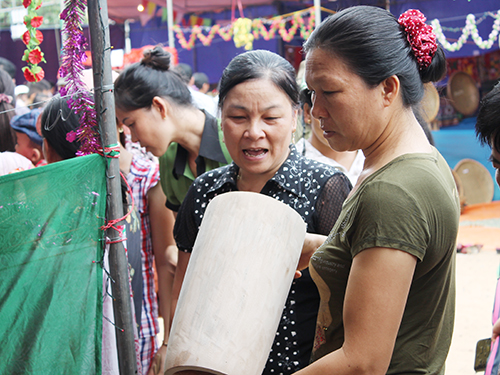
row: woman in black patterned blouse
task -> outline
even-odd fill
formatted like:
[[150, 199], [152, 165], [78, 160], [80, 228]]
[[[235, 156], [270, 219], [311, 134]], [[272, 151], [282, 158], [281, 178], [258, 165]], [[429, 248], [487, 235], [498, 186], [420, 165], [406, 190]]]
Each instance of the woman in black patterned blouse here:
[[[222, 116], [221, 124], [226, 145], [233, 161], [230, 165], [213, 170], [198, 177], [189, 190], [178, 213], [174, 230], [174, 235], [180, 252], [177, 275], [177, 293], [180, 288], [191, 252], [207, 205], [216, 195], [231, 191], [250, 191], [268, 195], [287, 204], [299, 213], [308, 226], [304, 251], [314, 251], [328, 235], [340, 212], [343, 202], [351, 189], [351, 184], [345, 175], [332, 167], [305, 158], [297, 153], [291, 141], [296, 125], [299, 95], [293, 67], [283, 58], [269, 51], [258, 50], [244, 53], [234, 58], [226, 68], [221, 79], [219, 103]], [[294, 281], [288, 296], [273, 346], [263, 374], [291, 374], [309, 363], [314, 338], [319, 299], [317, 290], [306, 268], [302, 273], [302, 277]]]

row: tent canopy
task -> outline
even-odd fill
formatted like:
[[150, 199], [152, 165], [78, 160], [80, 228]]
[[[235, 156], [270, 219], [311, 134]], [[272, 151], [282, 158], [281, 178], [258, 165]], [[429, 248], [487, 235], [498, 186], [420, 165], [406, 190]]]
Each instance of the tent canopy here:
[[[277, 1], [267, 0], [172, 0], [173, 11], [181, 14], [192, 13], [217, 12], [226, 9], [231, 9], [233, 5], [238, 9], [240, 3], [242, 7], [261, 5], [266, 5], [278, 2]], [[127, 19], [133, 19], [137, 20], [141, 18], [142, 13], [138, 11], [137, 6], [148, 1], [138, 0], [108, 0], [108, 11], [109, 17], [120, 23]], [[165, 8], [168, 0], [149, 0], [160, 6]], [[286, 2], [307, 3], [311, 6], [312, 1], [290, 0]]]
[[[497, 11], [500, 7], [498, 0], [386, 0], [321, 0], [321, 6], [334, 10], [356, 5], [364, 4], [384, 7], [389, 4], [391, 12], [398, 15], [408, 9], [418, 8], [425, 14], [429, 20], [436, 18], [453, 20], [451, 19], [463, 16], [463, 21], [468, 13], [476, 14], [488, 11]], [[284, 1], [270, 0], [172, 0], [174, 11], [181, 14], [191, 13], [218, 12], [225, 9], [230, 9], [234, 6], [237, 10], [240, 3], [242, 6], [271, 5], [281, 3], [295, 3], [305, 8], [313, 5], [313, 0], [288, 0]], [[138, 5], [149, 2], [147, 0], [108, 0], [108, 11], [110, 18], [122, 23], [125, 19], [140, 19], [141, 13], [137, 9]], [[162, 7], [166, 7], [167, 0], [148, 0]]]

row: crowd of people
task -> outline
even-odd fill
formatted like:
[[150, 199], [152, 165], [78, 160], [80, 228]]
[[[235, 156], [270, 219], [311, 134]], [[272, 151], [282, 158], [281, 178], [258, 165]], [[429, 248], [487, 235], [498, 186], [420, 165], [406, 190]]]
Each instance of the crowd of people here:
[[[453, 331], [455, 299], [455, 255], [460, 209], [455, 181], [448, 165], [433, 144], [429, 131], [418, 112], [426, 82], [438, 82], [446, 73], [446, 59], [432, 30], [418, 10], [409, 10], [397, 18], [382, 8], [357, 5], [327, 17], [305, 42], [305, 74], [298, 79], [291, 64], [276, 53], [257, 49], [236, 55], [222, 72], [216, 98], [207, 95], [210, 84], [206, 75], [182, 63], [173, 66], [170, 54], [159, 45], [144, 52], [144, 58], [121, 71], [114, 82], [117, 134], [120, 144], [120, 168], [129, 187], [124, 184], [125, 207], [128, 194], [134, 198], [137, 224], [127, 226], [127, 252], [134, 274], [131, 279], [140, 371], [147, 374], [164, 374], [170, 328], [191, 255], [206, 208], [215, 196], [236, 190], [268, 195], [295, 210], [306, 223], [307, 231], [295, 280], [292, 284], [263, 374], [443, 374]], [[67, 98], [60, 97], [46, 81], [16, 87], [5, 63], [0, 62], [0, 174], [24, 170], [76, 157], [80, 142], [67, 140], [66, 135], [79, 127], [80, 118], [71, 111]], [[498, 113], [500, 94], [498, 85], [485, 100], [476, 128], [481, 141], [492, 146], [492, 162], [498, 173], [500, 154]], [[293, 143], [298, 124], [310, 129], [310, 136]], [[158, 340], [160, 314], [163, 318], [163, 342]], [[494, 339], [500, 331], [498, 322], [494, 329]]]

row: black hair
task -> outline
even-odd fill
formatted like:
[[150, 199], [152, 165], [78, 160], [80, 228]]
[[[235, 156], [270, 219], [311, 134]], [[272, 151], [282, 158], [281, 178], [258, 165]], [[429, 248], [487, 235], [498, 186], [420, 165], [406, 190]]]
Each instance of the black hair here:
[[35, 82], [31, 82], [27, 83], [27, 85], [29, 89], [28, 95], [30, 98], [33, 94], [37, 95], [35, 94], [41, 93], [45, 91], [50, 91], [52, 87], [51, 86], [51, 85], [47, 80], [43, 79], [42, 80]]
[[4, 101], [0, 101], [0, 112], [2, 112], [0, 115], [0, 152], [8, 151], [15, 152], [15, 147], [17, 142], [17, 138], [15, 132], [11, 126], [10, 121], [15, 115], [14, 107], [10, 104]]
[[312, 103], [312, 98], [311, 91], [307, 88], [300, 90], [299, 98], [300, 104], [302, 109], [303, 109], [305, 104], [308, 104], [312, 109], [313, 104]]
[[178, 64], [171, 69], [178, 74], [186, 84], [190, 81], [193, 75], [192, 69], [188, 64], [182, 63]]
[[157, 96], [167, 99], [175, 104], [183, 106], [192, 106], [191, 95], [188, 88], [179, 75], [170, 69], [171, 59], [171, 55], [160, 46], [156, 46], [153, 50], [145, 50], [143, 59], [139, 62], [131, 65], [124, 70], [118, 77], [114, 83], [115, 91], [114, 89], [115, 103], [118, 108], [125, 110], [133, 110], [143, 108], [150, 108], [154, 97]]
[[446, 61], [443, 49], [439, 45], [430, 65], [420, 71], [416, 58], [408, 41], [404, 27], [400, 25], [396, 17], [384, 9], [372, 6], [354, 6], [343, 10], [325, 19], [304, 44], [306, 53], [316, 48], [320, 48], [340, 59], [355, 73], [363, 79], [368, 86], [375, 87], [388, 77], [395, 75], [400, 79], [403, 105], [414, 107], [418, 105], [423, 97], [424, 91], [423, 83], [440, 81], [446, 71]]
[[48, 102], [41, 115], [41, 129], [42, 135], [47, 141], [54, 151], [64, 160], [76, 157], [76, 153], [80, 148], [80, 144], [77, 140], [70, 142], [66, 139], [66, 135], [70, 132], [78, 129], [80, 125], [79, 117], [75, 113], [69, 106], [67, 99], [56, 95]]
[[15, 106], [15, 98], [16, 100], [15, 91], [15, 86], [10, 75], [4, 70], [0, 68], [0, 93], [1, 93], [5, 94], [11, 97], [12, 99], [11, 103], [14, 108]]
[[232, 88], [241, 83], [254, 79], [269, 79], [289, 97], [294, 107], [299, 107], [299, 94], [295, 76], [295, 71], [291, 64], [284, 58], [272, 52], [264, 50], [253, 50], [241, 54], [232, 59], [224, 70], [220, 81], [219, 92], [219, 107], [222, 108], [225, 99]]
[[15, 79], [16, 75], [16, 66], [14, 63], [7, 59], [3, 57], [0, 57], [0, 68], [4, 70], [10, 75], [11, 79]]
[[486, 144], [493, 147], [498, 151], [500, 151], [500, 83], [499, 81], [489, 93], [485, 95], [480, 104], [480, 108], [477, 116], [477, 120], [475, 129], [476, 135], [482, 144]]
[[199, 89], [201, 89], [204, 83], [209, 83], [209, 81], [208, 77], [205, 73], [201, 72], [197, 72], [193, 74], [194, 80], [194, 85]]
[[5, 94], [10, 97], [10, 103], [4, 100], [0, 100], [0, 152], [8, 151], [15, 152], [15, 146], [17, 142], [17, 138], [15, 133], [10, 124], [10, 120], [15, 116], [15, 103], [14, 84], [10, 75], [4, 70], [0, 69], [0, 94]]

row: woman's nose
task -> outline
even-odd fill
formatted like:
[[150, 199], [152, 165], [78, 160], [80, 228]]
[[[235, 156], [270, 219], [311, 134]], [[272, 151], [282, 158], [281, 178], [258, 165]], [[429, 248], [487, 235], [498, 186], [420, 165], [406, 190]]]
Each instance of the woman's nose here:
[[257, 139], [263, 137], [264, 135], [260, 121], [252, 121], [249, 125], [245, 132], [245, 136], [251, 139]]

